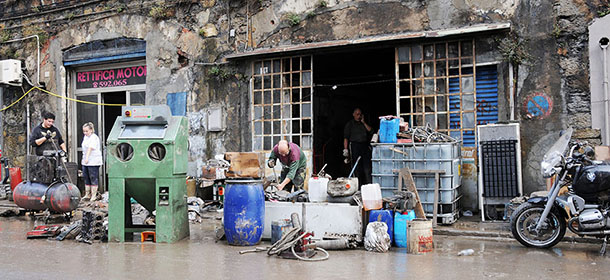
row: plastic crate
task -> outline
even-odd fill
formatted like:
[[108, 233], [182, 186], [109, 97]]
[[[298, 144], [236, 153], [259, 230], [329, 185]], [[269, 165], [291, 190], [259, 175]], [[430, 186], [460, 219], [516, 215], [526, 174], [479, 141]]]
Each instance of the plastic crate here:
[[[461, 184], [460, 168], [461, 162], [461, 155], [460, 142], [454, 142], [447, 143], [383, 144], [373, 144], [372, 163], [372, 175], [373, 183], [379, 183], [384, 197], [392, 196], [398, 185], [398, 170], [407, 167], [411, 169], [432, 170], [444, 170], [445, 174], [440, 175], [439, 188], [439, 202], [450, 204], [460, 195], [459, 188]], [[433, 174], [413, 174], [414, 182], [423, 202], [432, 202], [435, 179]]]

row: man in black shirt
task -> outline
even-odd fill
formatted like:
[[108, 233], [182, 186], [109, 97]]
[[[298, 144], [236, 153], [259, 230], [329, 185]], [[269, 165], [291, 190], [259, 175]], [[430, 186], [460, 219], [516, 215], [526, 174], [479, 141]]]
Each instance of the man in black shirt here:
[[43, 155], [43, 151], [48, 150], [56, 150], [58, 146], [66, 153], [66, 149], [64, 141], [59, 130], [53, 125], [55, 120], [55, 115], [49, 112], [45, 112], [43, 115], [43, 119], [42, 123], [34, 128], [31, 135], [29, 140], [31, 146], [35, 147], [35, 153], [39, 156]]
[[365, 121], [362, 112], [358, 107], [353, 112], [353, 120], [351, 120], [344, 126], [344, 144], [343, 157], [349, 157], [349, 152], [348, 148], [351, 148], [351, 155], [352, 161], [355, 165], [357, 158], [361, 157], [355, 172], [357, 174], [359, 181], [359, 185], [371, 183], [371, 153], [369, 143], [369, 138], [372, 128]]

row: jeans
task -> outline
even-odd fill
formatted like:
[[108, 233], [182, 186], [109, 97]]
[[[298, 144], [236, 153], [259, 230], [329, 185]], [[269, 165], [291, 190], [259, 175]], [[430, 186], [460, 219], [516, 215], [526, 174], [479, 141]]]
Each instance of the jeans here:
[[96, 186], [98, 185], [99, 171], [99, 167], [101, 166], [84, 166], [83, 164], [82, 168], [84, 180], [86, 185], [91, 185]]

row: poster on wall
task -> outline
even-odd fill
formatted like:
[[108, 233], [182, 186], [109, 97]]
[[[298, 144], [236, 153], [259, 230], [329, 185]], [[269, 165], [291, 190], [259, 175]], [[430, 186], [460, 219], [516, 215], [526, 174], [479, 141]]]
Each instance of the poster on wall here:
[[133, 66], [120, 68], [77, 72], [76, 75], [76, 89], [105, 88], [117, 87], [142, 84], [146, 84], [146, 65], [140, 66]]

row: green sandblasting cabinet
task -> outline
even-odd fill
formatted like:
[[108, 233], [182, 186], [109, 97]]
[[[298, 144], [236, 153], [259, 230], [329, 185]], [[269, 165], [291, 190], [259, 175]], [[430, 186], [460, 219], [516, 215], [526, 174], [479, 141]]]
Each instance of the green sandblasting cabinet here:
[[[107, 140], [107, 157], [109, 200], [109, 213], [108, 236], [110, 242], [123, 242], [135, 232], [155, 231], [157, 242], [173, 243], [190, 235], [187, 208], [186, 177], [188, 154], [188, 120], [181, 116], [172, 116], [169, 106], [163, 105], [156, 106], [122, 106], [122, 116], [117, 118]], [[134, 199], [150, 212], [156, 211], [155, 225], [133, 225], [130, 198]]]

